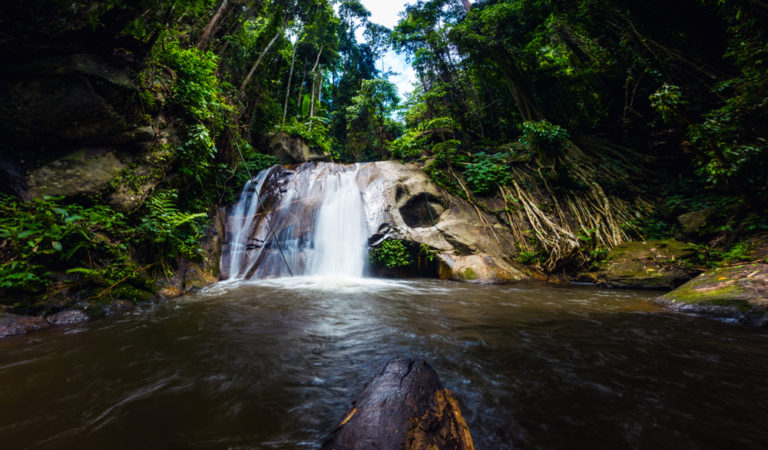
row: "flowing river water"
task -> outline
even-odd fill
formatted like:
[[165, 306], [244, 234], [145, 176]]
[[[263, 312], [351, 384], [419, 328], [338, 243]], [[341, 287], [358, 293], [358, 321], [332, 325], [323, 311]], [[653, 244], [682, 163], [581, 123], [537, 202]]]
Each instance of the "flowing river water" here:
[[639, 448], [662, 449], [713, 448], [764, 448], [768, 443], [768, 332], [661, 311], [649, 302], [657, 293], [607, 290], [583, 286], [558, 287], [543, 285], [480, 286], [428, 280], [393, 281], [337, 278], [296, 278], [254, 282], [219, 283], [197, 294], [117, 318], [71, 328], [52, 329], [0, 341], [0, 444], [3, 449], [30, 448], [125, 449], [137, 448], [318, 448], [363, 386], [391, 358], [406, 355], [427, 358], [460, 401], [478, 449], [533, 448]]

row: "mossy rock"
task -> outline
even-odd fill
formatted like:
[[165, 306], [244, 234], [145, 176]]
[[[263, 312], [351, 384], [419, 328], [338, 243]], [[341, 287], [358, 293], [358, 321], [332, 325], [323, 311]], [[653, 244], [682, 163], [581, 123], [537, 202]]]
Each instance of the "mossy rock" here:
[[475, 271], [471, 268], [468, 268], [463, 271], [458, 273], [457, 272], [457, 276], [462, 279], [468, 281], [473, 281], [478, 279], [479, 278]]
[[68, 196], [95, 194], [105, 189], [109, 184], [126, 166], [117, 158], [111, 149], [82, 149], [38, 168], [29, 175], [28, 183], [30, 188], [29, 193], [30, 197], [55, 196]]
[[690, 245], [673, 239], [629, 242], [613, 248], [593, 277], [598, 284], [618, 288], [670, 290], [684, 283], [694, 277], [699, 272], [690, 268], [686, 261], [695, 251]]
[[747, 264], [737, 266], [718, 268], [704, 273], [673, 291], [659, 298], [658, 302], [680, 311], [733, 320], [739, 322], [763, 327], [768, 326], [768, 264]]
[[677, 219], [682, 231], [685, 235], [692, 236], [701, 233], [702, 231], [717, 214], [717, 208], [712, 207], [690, 212], [680, 215]]

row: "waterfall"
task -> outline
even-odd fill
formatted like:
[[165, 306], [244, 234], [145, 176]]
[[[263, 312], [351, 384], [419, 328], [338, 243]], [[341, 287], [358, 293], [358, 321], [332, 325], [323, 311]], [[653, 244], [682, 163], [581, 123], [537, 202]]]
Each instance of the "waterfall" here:
[[222, 276], [228, 279], [258, 279], [284, 277], [289, 275], [362, 277], [365, 265], [368, 233], [361, 193], [356, 181], [358, 166], [327, 163], [306, 163], [298, 166], [292, 170], [277, 166], [262, 172], [253, 180], [246, 184], [228, 219], [224, 248], [221, 264]]

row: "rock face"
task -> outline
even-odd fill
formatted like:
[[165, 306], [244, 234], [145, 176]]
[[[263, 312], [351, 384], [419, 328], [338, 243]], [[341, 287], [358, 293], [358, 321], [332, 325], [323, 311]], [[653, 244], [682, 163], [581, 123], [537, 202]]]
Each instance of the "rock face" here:
[[609, 254], [608, 258], [594, 275], [595, 281], [599, 284], [612, 287], [638, 289], [672, 289], [684, 283], [694, 277], [698, 272], [687, 267], [682, 259], [692, 254], [693, 250], [689, 246], [681, 241], [671, 240], [662, 240], [631, 242], [615, 247]]
[[356, 449], [474, 449], [469, 429], [462, 415], [457, 401], [450, 392], [443, 387], [436, 372], [423, 360], [396, 359], [388, 363], [383, 370], [370, 381], [346, 413], [338, 426], [324, 445], [323, 449], [345, 450]]
[[282, 164], [294, 164], [317, 161], [330, 161], [329, 155], [310, 147], [304, 140], [299, 137], [289, 135], [285, 133], [277, 133], [266, 138], [266, 145], [270, 153], [276, 156]]
[[719, 268], [704, 273], [685, 284], [661, 297], [657, 301], [675, 310], [723, 319], [727, 319], [741, 323], [768, 328], [768, 264], [747, 264], [738, 266]]
[[439, 272], [440, 278], [479, 283], [501, 283], [518, 281], [531, 278], [513, 265], [515, 254], [515, 241], [508, 228], [500, 223], [493, 215], [475, 209], [469, 202], [450, 194], [435, 186], [424, 171], [416, 165], [386, 161], [361, 164], [358, 176], [358, 183], [364, 198], [368, 227], [371, 232], [370, 244], [374, 246], [388, 238], [404, 240], [424, 245], [437, 252], [435, 257], [440, 264]]
[[135, 112], [129, 100], [134, 94], [135, 89], [131, 80], [132, 74], [124, 68], [115, 67], [104, 57], [93, 54], [76, 54], [40, 59], [13, 67], [5, 71], [0, 87], [0, 130], [6, 136], [12, 137], [17, 145], [40, 144], [50, 146], [57, 146], [83, 142], [98, 143], [111, 142], [117, 134], [126, 131], [131, 117]]

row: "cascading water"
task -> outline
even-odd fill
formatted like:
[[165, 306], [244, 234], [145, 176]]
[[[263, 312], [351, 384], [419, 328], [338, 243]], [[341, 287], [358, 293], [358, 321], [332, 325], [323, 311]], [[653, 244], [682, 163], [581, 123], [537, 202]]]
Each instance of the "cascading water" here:
[[362, 198], [356, 179], [358, 166], [327, 163], [307, 163], [290, 170], [277, 166], [262, 172], [245, 186], [229, 217], [221, 267], [222, 276], [228, 279], [258, 279], [282, 277], [291, 275], [361, 277], [364, 271], [368, 235]]

